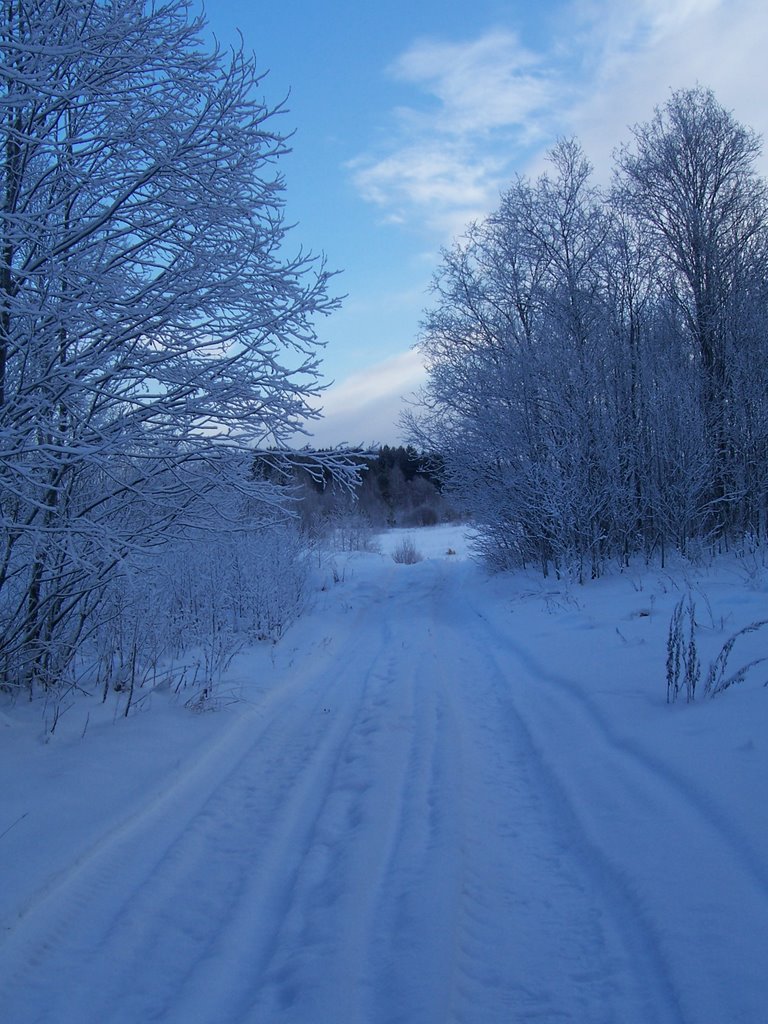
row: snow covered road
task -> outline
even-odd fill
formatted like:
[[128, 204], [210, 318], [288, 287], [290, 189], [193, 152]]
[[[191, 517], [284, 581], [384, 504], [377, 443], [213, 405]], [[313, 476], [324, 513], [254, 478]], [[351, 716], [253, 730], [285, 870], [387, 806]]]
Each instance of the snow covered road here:
[[714, 794], [664, 752], [668, 739], [628, 725], [621, 697], [581, 686], [577, 663], [564, 673], [584, 634], [553, 628], [551, 641], [532, 634], [534, 620], [488, 599], [476, 567], [447, 557], [403, 567], [384, 559], [360, 569], [284, 641], [261, 700], [223, 713], [182, 769], [156, 777], [145, 798], [90, 833], [89, 842], [20, 908], [0, 943], [0, 1019], [6, 1024], [396, 1024], [507, 1024], [572, 1021], [576, 1024], [757, 1024], [766, 1019], [762, 956], [768, 945], [768, 872], [759, 828], [739, 822], [740, 808]]

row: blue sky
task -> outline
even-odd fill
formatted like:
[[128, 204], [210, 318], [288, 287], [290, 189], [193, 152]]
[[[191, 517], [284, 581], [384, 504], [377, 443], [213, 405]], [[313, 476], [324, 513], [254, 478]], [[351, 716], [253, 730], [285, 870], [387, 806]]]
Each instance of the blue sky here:
[[282, 163], [294, 243], [326, 254], [329, 266], [344, 271], [336, 280], [338, 292], [348, 296], [341, 311], [318, 322], [327, 377], [335, 382], [324, 397], [325, 419], [314, 431], [317, 444], [396, 442], [400, 395], [414, 391], [422, 372], [413, 346], [440, 250], [469, 222], [494, 210], [500, 192], [516, 173], [539, 173], [546, 152], [559, 135], [577, 135], [603, 181], [610, 175], [611, 151], [628, 137], [628, 125], [647, 120], [672, 89], [699, 84], [713, 88], [720, 102], [763, 135], [768, 137], [768, 4], [763, 0], [570, 0], [507, 0], [407, 0], [368, 5], [358, 0], [283, 0], [266, 4], [247, 0], [215, 0], [207, 9], [210, 26], [223, 44], [235, 43], [238, 31], [267, 74], [262, 87], [270, 103], [290, 93], [282, 129], [295, 132], [292, 152]]

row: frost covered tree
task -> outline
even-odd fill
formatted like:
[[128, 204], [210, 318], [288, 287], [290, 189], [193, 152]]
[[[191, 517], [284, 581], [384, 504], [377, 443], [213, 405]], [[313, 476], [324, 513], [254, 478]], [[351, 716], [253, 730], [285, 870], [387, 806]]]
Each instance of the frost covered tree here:
[[253, 478], [251, 450], [255, 444], [282, 445], [312, 411], [306, 401], [319, 391], [315, 316], [335, 308], [322, 259], [286, 250], [283, 182], [273, 165], [286, 151], [286, 138], [275, 125], [280, 111], [260, 97], [261, 77], [249, 55], [210, 48], [186, 0], [2, 0], [0, 20], [0, 190], [2, 198], [0, 262], [0, 683], [54, 685], [97, 624], [105, 593], [131, 551], [160, 545], [178, 534], [227, 519], [227, 493], [253, 516], [281, 506], [280, 488]]
[[599, 257], [611, 228], [597, 192], [590, 184], [590, 167], [577, 143], [567, 139], [551, 153], [552, 170], [533, 183], [520, 179], [503, 195], [499, 210], [484, 223], [469, 229], [465, 240], [446, 253], [435, 282], [437, 302], [425, 319], [422, 344], [430, 372], [424, 400], [431, 412], [411, 424], [424, 447], [436, 448], [445, 455], [448, 477], [482, 525], [484, 551], [499, 565], [532, 560], [545, 570], [571, 550], [585, 566], [600, 559], [602, 510], [606, 504], [604, 461], [612, 455], [602, 442], [606, 410], [599, 390], [599, 357], [605, 346]]
[[648, 123], [633, 128], [633, 147], [624, 147], [619, 153], [617, 182], [619, 194], [638, 222], [647, 229], [647, 242], [666, 271], [665, 282], [669, 295], [678, 308], [681, 322], [702, 377], [705, 422], [714, 463], [712, 484], [713, 524], [728, 526], [732, 517], [729, 505], [737, 503], [740, 487], [734, 472], [738, 459], [734, 414], [742, 397], [734, 386], [751, 332], [747, 307], [754, 307], [765, 277], [768, 192], [754, 165], [761, 149], [761, 139], [719, 104], [711, 91], [699, 87], [675, 92]]
[[649, 241], [671, 273], [674, 296], [705, 371], [714, 403], [725, 388], [728, 372], [728, 318], [733, 297], [747, 281], [756, 253], [762, 260], [768, 193], [754, 166], [762, 145], [757, 135], [737, 122], [731, 113], [720, 106], [711, 91], [697, 88], [674, 93], [649, 123], [634, 127], [634, 148], [626, 147], [618, 154], [619, 188], [635, 217], [650, 229]]
[[634, 147], [620, 150], [614, 188], [603, 195], [591, 184], [589, 164], [576, 141], [561, 141], [550, 154], [550, 169], [535, 182], [521, 177], [502, 195], [498, 210], [444, 254], [434, 282], [435, 301], [425, 316], [421, 341], [429, 372], [420, 411], [410, 422], [413, 440], [444, 457], [446, 478], [477, 523], [480, 549], [494, 565], [535, 564], [548, 571], [597, 576], [609, 556], [625, 562], [636, 552], [650, 555], [749, 532], [765, 537], [768, 508], [765, 452], [768, 448], [768, 349], [768, 263], [766, 186], [754, 170], [760, 142], [703, 89], [676, 92], [650, 123], [634, 129]]

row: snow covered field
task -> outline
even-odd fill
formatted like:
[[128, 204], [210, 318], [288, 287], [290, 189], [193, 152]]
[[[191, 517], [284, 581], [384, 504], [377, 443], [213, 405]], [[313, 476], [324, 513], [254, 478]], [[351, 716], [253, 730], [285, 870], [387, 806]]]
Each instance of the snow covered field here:
[[[725, 561], [710, 569], [636, 570], [580, 587], [525, 574], [489, 578], [468, 558], [461, 530], [436, 528], [410, 534], [427, 558], [415, 565], [396, 565], [389, 554], [401, 538], [397, 531], [381, 538], [381, 552], [333, 556], [310, 610], [278, 644], [241, 653], [222, 685], [220, 711], [195, 715], [168, 693], [152, 694], [129, 719], [82, 697], [65, 710], [50, 738], [39, 705], [0, 705], [0, 1020], [5, 1024], [396, 1024], [560, 1024], [760, 1024], [768, 1018], [768, 810], [768, 696], [763, 665], [716, 699], [665, 704], [665, 645], [670, 613], [690, 586], [704, 667], [736, 629], [767, 615], [768, 573], [756, 558]], [[732, 667], [766, 651], [768, 628], [739, 640]]]

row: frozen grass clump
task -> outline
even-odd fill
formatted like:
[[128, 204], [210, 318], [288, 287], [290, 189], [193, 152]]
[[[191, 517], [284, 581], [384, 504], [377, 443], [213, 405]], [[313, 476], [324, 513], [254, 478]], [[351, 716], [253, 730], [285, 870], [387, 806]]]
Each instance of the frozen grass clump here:
[[423, 560], [423, 556], [418, 550], [412, 538], [406, 536], [398, 542], [392, 553], [392, 557], [395, 562], [399, 564], [414, 564]]

